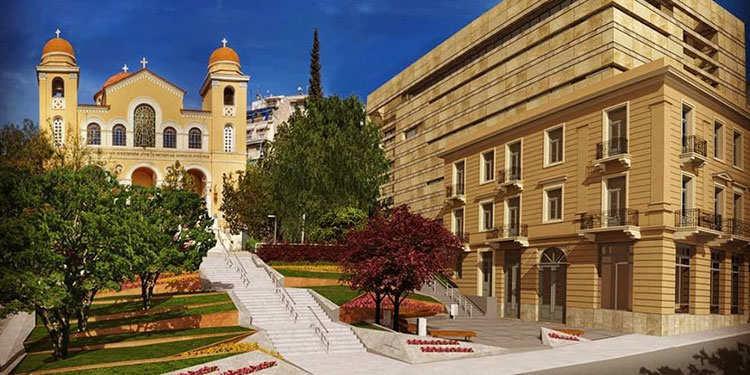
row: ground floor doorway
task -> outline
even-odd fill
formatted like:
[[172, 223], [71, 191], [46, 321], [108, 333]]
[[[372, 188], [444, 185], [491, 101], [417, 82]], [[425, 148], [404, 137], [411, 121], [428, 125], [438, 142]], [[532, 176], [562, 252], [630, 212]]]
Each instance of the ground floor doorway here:
[[539, 268], [539, 320], [543, 321], [558, 322], [565, 323], [566, 283], [567, 259], [564, 252], [557, 248], [549, 248], [544, 251], [540, 259]]

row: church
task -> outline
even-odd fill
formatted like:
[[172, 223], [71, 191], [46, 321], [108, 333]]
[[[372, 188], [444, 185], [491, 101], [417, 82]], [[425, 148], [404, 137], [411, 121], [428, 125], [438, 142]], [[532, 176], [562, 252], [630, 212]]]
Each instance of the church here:
[[42, 50], [40, 64], [36, 67], [39, 91], [39, 123], [42, 130], [51, 136], [55, 147], [61, 147], [77, 139], [81, 144], [94, 149], [121, 183], [145, 186], [158, 186], [163, 182], [168, 168], [178, 161], [197, 181], [210, 213], [216, 218], [221, 203], [222, 175], [245, 169], [246, 161], [245, 145], [246, 141], [247, 85], [250, 78], [242, 72], [239, 55], [222, 40], [222, 45], [209, 55], [206, 75], [199, 92], [202, 98], [201, 109], [188, 109], [183, 106], [184, 90], [148, 68], [146, 58], [142, 58], [140, 70], [130, 72], [127, 66], [104, 81], [93, 97], [93, 104], [83, 104], [78, 95], [80, 72], [73, 45], [62, 37], [57, 29], [56, 36], [46, 42]]

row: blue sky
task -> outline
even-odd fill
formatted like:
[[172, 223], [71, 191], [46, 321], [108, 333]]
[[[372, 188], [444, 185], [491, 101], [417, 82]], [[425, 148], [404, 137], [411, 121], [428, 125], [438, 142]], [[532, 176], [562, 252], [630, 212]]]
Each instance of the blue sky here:
[[[208, 56], [224, 36], [240, 55], [244, 72], [251, 76], [249, 88], [253, 97], [257, 93], [288, 94], [307, 84], [309, 56], [313, 27], [320, 30], [324, 90], [326, 94], [357, 95], [362, 98], [447, 37], [496, 4], [499, 0], [378, 0], [174, 1], [74, 1], [4, 0], [0, 6], [0, 50], [4, 52], [0, 62], [0, 123], [17, 122], [24, 118], [38, 119], [37, 89], [34, 68], [39, 60], [42, 46], [58, 26], [75, 47], [81, 71], [79, 98], [82, 103], [88, 103], [107, 77], [119, 71], [124, 63], [135, 70], [142, 55], [150, 61], [149, 68], [185, 89], [185, 107], [200, 107], [198, 90], [205, 75]], [[718, 0], [721, 4], [746, 22], [750, 17], [745, 0]]]

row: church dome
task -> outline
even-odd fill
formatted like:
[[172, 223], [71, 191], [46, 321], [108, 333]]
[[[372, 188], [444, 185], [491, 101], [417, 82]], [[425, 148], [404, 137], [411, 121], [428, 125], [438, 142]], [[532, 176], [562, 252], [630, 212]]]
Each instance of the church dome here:
[[210, 56], [208, 66], [218, 62], [225, 61], [234, 62], [232, 63], [240, 64], [239, 55], [231, 48], [224, 46], [218, 48], [212, 52]]
[[75, 57], [73, 46], [66, 40], [60, 37], [56, 37], [49, 40], [43, 47], [42, 56], [52, 53], [64, 53]]

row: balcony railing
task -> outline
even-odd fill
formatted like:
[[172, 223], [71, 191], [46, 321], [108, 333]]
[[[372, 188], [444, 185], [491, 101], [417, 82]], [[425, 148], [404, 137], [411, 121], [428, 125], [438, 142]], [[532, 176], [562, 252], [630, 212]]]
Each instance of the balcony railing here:
[[750, 238], [750, 222], [734, 218], [726, 219], [723, 225], [723, 231], [728, 234], [732, 235], [746, 238]]
[[506, 238], [524, 237], [528, 237], [528, 224], [515, 224], [511, 225], [493, 228], [491, 231], [487, 232], [486, 240], [494, 240]]
[[500, 184], [521, 180], [521, 170], [520, 166], [512, 167], [511, 168], [503, 169], [498, 170], [498, 181]]
[[717, 215], [713, 213], [707, 212], [700, 209], [687, 209], [683, 210], [679, 210], [675, 212], [675, 227], [696, 227], [705, 228], [716, 231], [721, 231], [723, 226], [721, 215]]
[[627, 208], [621, 209], [609, 210], [590, 212], [582, 214], [580, 228], [584, 230], [612, 227], [632, 226], [636, 227], [639, 226], [639, 214], [638, 210]]
[[683, 137], [682, 144], [682, 154], [694, 153], [706, 157], [707, 155], [707, 141], [699, 136], [693, 135]]
[[624, 137], [615, 137], [617, 138], [612, 138], [604, 142], [597, 143], [596, 155], [596, 159], [598, 160], [613, 156], [620, 155], [628, 153], [628, 139]]
[[456, 185], [452, 185], [446, 186], [446, 198], [452, 198], [462, 196], [464, 196], [465, 192], [465, 185], [463, 184], [454, 184]]
[[467, 243], [469, 243], [469, 238], [468, 233], [462, 232], [458, 232], [453, 234], [462, 242], [466, 244]]

